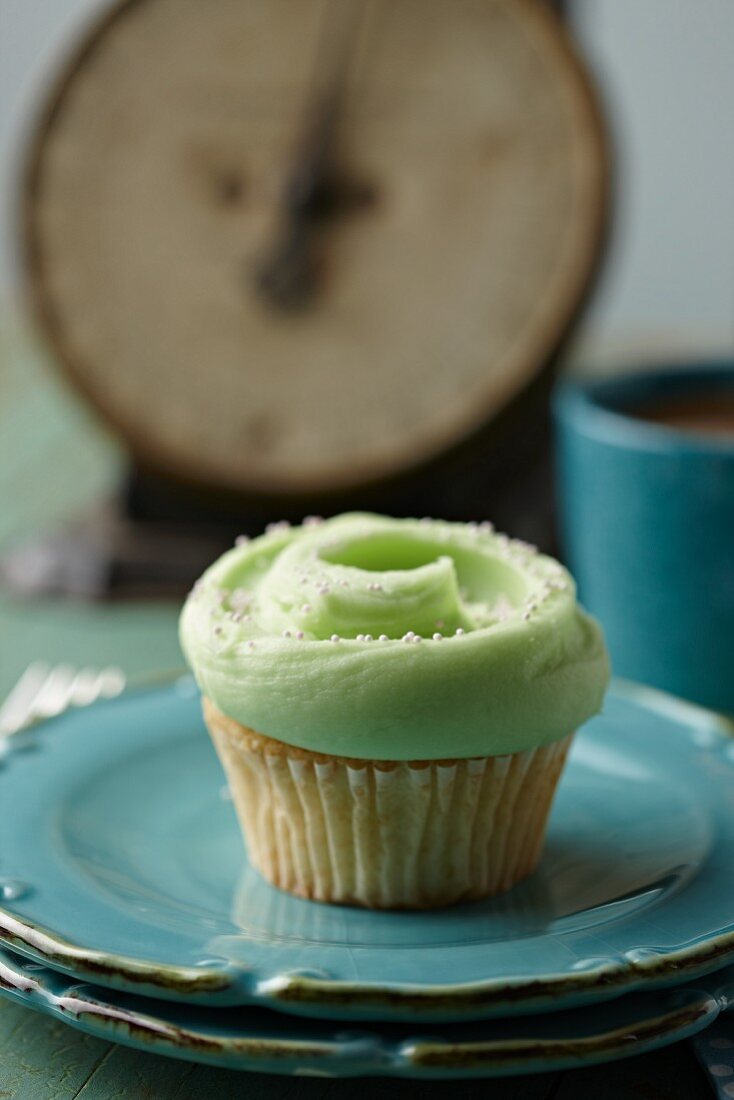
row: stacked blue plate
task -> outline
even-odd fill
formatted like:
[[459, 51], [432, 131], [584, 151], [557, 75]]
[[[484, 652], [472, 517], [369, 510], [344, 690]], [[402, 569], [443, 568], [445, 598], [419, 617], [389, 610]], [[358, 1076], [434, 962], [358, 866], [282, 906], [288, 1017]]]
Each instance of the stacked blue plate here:
[[229, 1067], [281, 1073], [455, 1077], [526, 1073], [600, 1062], [659, 1047], [700, 1031], [734, 1000], [734, 737], [726, 720], [653, 691], [617, 682], [607, 699], [604, 713], [579, 732], [558, 794], [541, 867], [532, 878], [503, 897], [432, 912], [375, 912], [306, 902], [273, 890], [248, 867], [218, 762], [203, 727], [196, 690], [189, 677], [65, 714], [5, 743], [0, 776], [0, 992], [88, 1032], [144, 1049]]

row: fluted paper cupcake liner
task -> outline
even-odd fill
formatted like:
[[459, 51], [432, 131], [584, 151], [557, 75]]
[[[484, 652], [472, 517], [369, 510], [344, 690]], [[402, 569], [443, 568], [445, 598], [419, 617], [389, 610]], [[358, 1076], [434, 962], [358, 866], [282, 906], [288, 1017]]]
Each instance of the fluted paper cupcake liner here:
[[382, 908], [425, 908], [504, 892], [530, 874], [539, 860], [552, 800], [573, 735], [546, 746], [504, 756], [436, 761], [383, 762], [348, 759], [309, 752], [259, 734], [223, 715], [208, 699], [203, 700], [207, 724], [226, 773], [251, 862], [272, 884], [293, 894], [317, 900]]

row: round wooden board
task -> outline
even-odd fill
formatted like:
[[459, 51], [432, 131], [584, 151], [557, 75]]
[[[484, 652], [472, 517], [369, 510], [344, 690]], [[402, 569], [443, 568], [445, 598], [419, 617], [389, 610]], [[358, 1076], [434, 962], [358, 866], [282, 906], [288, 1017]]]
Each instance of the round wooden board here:
[[308, 308], [284, 313], [266, 302], [256, 288], [256, 266], [278, 236], [284, 182], [288, 177], [307, 101], [319, 84], [319, 44], [333, 4], [319, 0], [123, 0], [91, 31], [56, 83], [32, 142], [25, 192], [24, 247], [32, 301], [55, 353], [80, 388], [148, 466], [179, 479], [243, 491], [295, 494], [357, 487], [417, 467], [475, 432], [531, 383], [562, 339], [582, 299], [601, 247], [607, 200], [607, 145], [594, 90], [557, 20], [540, 0], [366, 0], [342, 108], [337, 154], [342, 172], [371, 200], [346, 211], [324, 228], [320, 242], [322, 285]]

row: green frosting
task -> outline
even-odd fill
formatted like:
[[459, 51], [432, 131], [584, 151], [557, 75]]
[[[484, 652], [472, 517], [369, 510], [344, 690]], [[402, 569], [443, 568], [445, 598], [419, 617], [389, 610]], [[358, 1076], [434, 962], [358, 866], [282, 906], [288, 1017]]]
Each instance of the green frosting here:
[[504, 754], [551, 742], [568, 734], [599, 710], [610, 669], [600, 627], [577, 606], [573, 580], [561, 565], [525, 544], [494, 532], [491, 525], [391, 519], [367, 514], [346, 514], [324, 522], [312, 518], [296, 529], [278, 523], [254, 541], [242, 540], [208, 569], [185, 602], [180, 623], [181, 644], [203, 692], [227, 715], [261, 733], [312, 751], [365, 759], [434, 759]]

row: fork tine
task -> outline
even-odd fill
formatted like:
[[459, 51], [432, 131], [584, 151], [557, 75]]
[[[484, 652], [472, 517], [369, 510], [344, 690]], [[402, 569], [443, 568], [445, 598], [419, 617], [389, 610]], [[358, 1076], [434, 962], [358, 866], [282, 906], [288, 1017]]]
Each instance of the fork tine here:
[[13, 688], [0, 709], [0, 735], [8, 735], [17, 731], [29, 722], [35, 702], [52, 672], [49, 665], [41, 661], [30, 664]]
[[79, 672], [72, 683], [70, 691], [69, 701], [71, 705], [82, 707], [90, 704], [98, 698], [99, 692], [98, 686], [100, 675], [99, 670], [89, 667], [84, 667]]
[[38, 660], [28, 667], [16, 684], [0, 709], [0, 737], [17, 733], [40, 719], [56, 716], [71, 706], [87, 706], [99, 698], [111, 698], [120, 694], [126, 686], [126, 677], [118, 666], [108, 666], [100, 670], [89, 667], [78, 670], [67, 664], [52, 666]]
[[71, 687], [76, 676], [76, 670], [72, 665], [60, 664], [51, 669], [50, 673], [35, 699], [32, 709], [32, 717], [36, 719], [58, 715], [68, 704]]
[[102, 698], [112, 698], [118, 695], [124, 690], [126, 683], [126, 678], [122, 670], [116, 666], [107, 666], [100, 674], [100, 684], [99, 693]]

